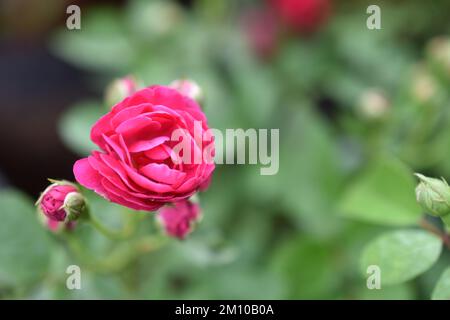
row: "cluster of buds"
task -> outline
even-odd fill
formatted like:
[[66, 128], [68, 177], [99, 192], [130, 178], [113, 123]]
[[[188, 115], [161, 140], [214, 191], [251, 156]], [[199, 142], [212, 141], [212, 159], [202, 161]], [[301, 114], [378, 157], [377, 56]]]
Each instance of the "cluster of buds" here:
[[52, 184], [47, 187], [36, 202], [40, 219], [51, 231], [60, 231], [66, 229], [70, 230], [74, 227], [78, 218], [83, 214], [86, 209], [86, 200], [75, 185], [67, 181], [59, 181], [51, 180]]
[[[86, 201], [76, 185], [67, 181], [55, 181], [51, 180], [52, 184], [46, 188], [36, 203], [41, 221], [52, 231], [69, 230], [75, 227], [78, 218], [82, 215], [88, 216], [86, 208]], [[168, 236], [183, 239], [192, 232], [196, 223], [201, 217], [199, 204], [192, 198], [189, 200], [182, 200], [167, 205], [161, 208], [157, 213], [156, 218], [160, 225]], [[129, 96], [134, 94], [138, 90], [138, 86], [134, 77], [129, 76], [115, 80], [111, 83], [105, 93], [105, 101], [109, 106], [114, 105]], [[183, 95], [197, 101], [199, 104], [203, 99], [203, 93], [201, 88], [195, 81], [188, 79], [180, 79], [172, 82], [169, 87], [176, 90]], [[200, 190], [205, 187], [209, 180], [205, 184], [200, 186]]]
[[[129, 96], [136, 92], [140, 87], [139, 83], [133, 75], [129, 75], [124, 77], [113, 80], [106, 89], [104, 99], [107, 106], [112, 106]], [[182, 79], [175, 80], [169, 84], [169, 87], [175, 89], [184, 95], [196, 101], [200, 104], [202, 104], [204, 97], [203, 91], [202, 90], [198, 83], [193, 80], [189, 79], [182, 78]]]

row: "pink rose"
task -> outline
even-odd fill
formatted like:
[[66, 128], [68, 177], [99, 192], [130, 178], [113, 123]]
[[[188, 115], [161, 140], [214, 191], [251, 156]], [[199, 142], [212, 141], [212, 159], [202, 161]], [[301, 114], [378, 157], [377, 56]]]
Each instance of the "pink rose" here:
[[46, 189], [38, 201], [38, 203], [42, 211], [48, 219], [56, 221], [64, 221], [67, 214], [65, 206], [66, 197], [71, 193], [79, 191], [72, 185], [63, 185], [53, 184]]
[[194, 222], [196, 222], [200, 217], [200, 209], [199, 205], [190, 201], [185, 200], [185, 201], [176, 202], [173, 206], [168, 206], [164, 207], [159, 210], [158, 219], [162, 225], [164, 229], [169, 236], [176, 237], [180, 239], [183, 239], [192, 231]]
[[291, 30], [297, 33], [306, 34], [312, 33], [318, 30], [327, 20], [330, 14], [331, 8], [331, 0], [269, 0], [273, 9], [283, 24], [287, 26]]
[[[154, 211], [167, 203], [186, 199], [207, 184], [214, 169], [214, 163], [198, 156], [206, 148], [214, 152], [214, 143], [212, 138], [204, 132], [208, 130], [206, 117], [196, 102], [172, 88], [161, 86], [152, 86], [136, 92], [113, 107], [111, 111], [97, 121], [91, 131], [91, 140], [100, 147], [101, 151], [93, 151], [89, 157], [77, 161], [74, 165], [74, 174], [78, 182], [87, 188], [91, 189], [113, 202], [138, 210]], [[189, 145], [193, 152], [184, 154], [184, 150], [180, 152], [173, 150], [181, 142], [173, 140], [173, 134], [181, 130], [184, 134], [181, 140]]]

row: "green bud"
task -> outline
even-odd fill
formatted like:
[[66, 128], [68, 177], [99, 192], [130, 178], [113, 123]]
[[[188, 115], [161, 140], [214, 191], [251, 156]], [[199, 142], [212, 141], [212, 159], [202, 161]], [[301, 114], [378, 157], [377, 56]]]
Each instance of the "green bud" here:
[[429, 214], [440, 217], [444, 217], [450, 213], [450, 188], [445, 180], [436, 179], [427, 177], [421, 174], [415, 174], [420, 180], [419, 184], [416, 188], [416, 197], [417, 201]]
[[77, 192], [72, 192], [66, 195], [63, 206], [67, 214], [66, 219], [66, 221], [73, 221], [75, 220], [85, 211], [86, 205], [84, 196], [81, 193]]

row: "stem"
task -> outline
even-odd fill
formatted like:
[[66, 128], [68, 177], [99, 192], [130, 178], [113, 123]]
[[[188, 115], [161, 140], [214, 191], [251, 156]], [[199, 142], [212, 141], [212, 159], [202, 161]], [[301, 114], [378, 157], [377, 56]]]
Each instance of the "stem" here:
[[450, 215], [446, 215], [448, 216], [441, 217], [442, 220], [444, 224], [446, 232], [450, 232]]
[[142, 253], [146, 253], [157, 250], [163, 246], [168, 242], [168, 237], [164, 236], [145, 236], [141, 238], [136, 240], [134, 244], [134, 248], [139, 252]]
[[65, 238], [70, 249], [85, 266], [95, 272], [104, 273], [109, 273], [118, 272], [128, 265], [142, 254], [157, 250], [163, 246], [167, 241], [167, 237], [153, 236], [146, 236], [130, 242], [123, 242], [112, 251], [104, 257], [96, 257], [90, 254], [85, 250], [83, 245], [79, 242], [78, 238], [68, 233]]
[[427, 221], [425, 217], [420, 220], [420, 226], [426, 230], [438, 236], [443, 242], [448, 249], [450, 249], [450, 236], [444, 231], [443, 231], [428, 221]]
[[104, 225], [93, 215], [89, 214], [88, 222], [96, 229], [105, 236], [114, 240], [122, 240], [130, 237], [134, 233], [135, 227], [134, 219], [127, 214], [127, 220], [124, 226], [121, 230], [114, 230], [109, 228]]

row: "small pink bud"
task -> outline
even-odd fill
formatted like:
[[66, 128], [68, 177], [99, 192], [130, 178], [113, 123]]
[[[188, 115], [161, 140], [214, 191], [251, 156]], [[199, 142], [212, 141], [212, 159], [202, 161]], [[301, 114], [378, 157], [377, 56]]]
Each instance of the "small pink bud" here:
[[48, 218], [41, 210], [39, 213], [39, 218], [42, 224], [54, 233], [59, 233], [65, 230], [69, 231], [74, 229], [77, 223], [76, 221], [66, 221], [68, 222], [63, 221], [59, 221]]
[[115, 79], [107, 88], [105, 94], [105, 101], [108, 107], [111, 107], [137, 91], [137, 86], [135, 78], [131, 76], [126, 76], [126, 77]]
[[201, 104], [203, 101], [204, 95], [203, 97], [203, 92], [200, 86], [195, 81], [188, 79], [180, 79], [172, 82], [172, 83], [168, 86], [177, 90], [182, 94], [196, 101]]
[[53, 184], [46, 188], [36, 203], [42, 212], [47, 218], [58, 222], [75, 220], [82, 213], [85, 208], [85, 202], [84, 198], [73, 184], [63, 181], [55, 181]]
[[200, 218], [200, 207], [198, 204], [188, 200], [176, 202], [172, 205], [166, 206], [162, 208], [158, 211], [158, 219], [165, 231], [169, 236], [175, 237], [179, 239], [184, 239], [193, 229], [194, 225]]
[[279, 32], [276, 18], [272, 11], [264, 7], [259, 8], [252, 8], [245, 12], [242, 17], [242, 28], [248, 44], [253, 53], [262, 60], [268, 60], [274, 56], [278, 48]]

